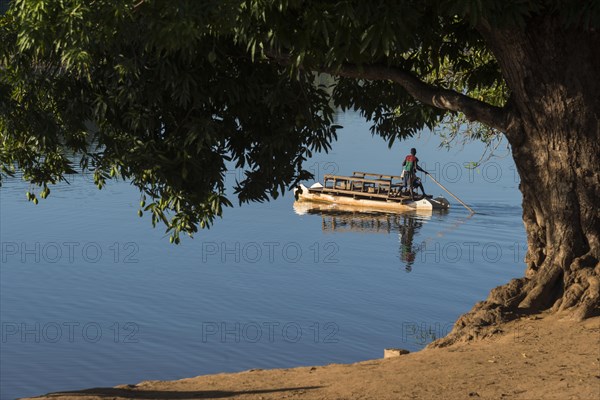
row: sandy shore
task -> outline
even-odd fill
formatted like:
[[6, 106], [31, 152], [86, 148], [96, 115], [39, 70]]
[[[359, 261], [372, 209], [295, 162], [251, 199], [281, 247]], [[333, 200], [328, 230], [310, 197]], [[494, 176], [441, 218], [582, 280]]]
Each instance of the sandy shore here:
[[147, 381], [134, 385], [124, 385], [113, 388], [100, 388], [50, 394], [38, 398], [59, 399], [237, 399], [562, 399], [600, 399], [600, 316], [580, 323], [543, 315], [512, 321], [499, 327], [501, 332], [488, 339], [460, 344], [441, 349], [429, 349], [393, 358], [368, 361], [347, 365], [334, 364], [320, 367], [306, 367], [289, 369], [255, 370], [232, 374], [208, 375], [174, 381]]

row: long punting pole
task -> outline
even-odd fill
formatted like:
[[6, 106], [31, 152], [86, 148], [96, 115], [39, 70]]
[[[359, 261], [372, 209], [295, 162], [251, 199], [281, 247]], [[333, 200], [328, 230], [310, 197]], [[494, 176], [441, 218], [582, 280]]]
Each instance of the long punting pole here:
[[432, 175], [425, 171], [426, 174], [437, 184], [444, 190], [454, 198], [460, 203], [467, 209], [472, 213], [475, 214], [476, 212], [451, 192], [435, 179]]

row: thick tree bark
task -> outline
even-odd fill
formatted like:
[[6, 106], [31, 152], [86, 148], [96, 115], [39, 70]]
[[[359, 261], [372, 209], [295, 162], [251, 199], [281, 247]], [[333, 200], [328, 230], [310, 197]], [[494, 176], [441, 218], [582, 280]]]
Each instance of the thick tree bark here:
[[480, 303], [458, 320], [451, 334], [430, 346], [443, 346], [461, 340], [493, 333], [495, 324], [513, 316], [549, 310], [578, 319], [600, 314], [600, 122], [600, 33], [566, 30], [550, 18], [540, 18], [523, 31], [480, 29], [498, 59], [512, 95], [509, 106], [511, 117], [506, 133], [521, 180], [520, 189], [523, 195], [523, 218], [527, 234], [528, 246], [525, 277], [493, 290], [486, 301]]

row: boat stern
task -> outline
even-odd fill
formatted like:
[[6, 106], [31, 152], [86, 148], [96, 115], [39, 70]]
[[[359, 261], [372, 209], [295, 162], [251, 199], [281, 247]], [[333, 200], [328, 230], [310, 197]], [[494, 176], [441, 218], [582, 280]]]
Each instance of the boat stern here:
[[448, 200], [443, 197], [438, 197], [436, 198], [423, 198], [414, 202], [413, 205], [418, 210], [447, 210], [450, 206]]
[[440, 196], [432, 199], [428, 199], [428, 200], [432, 205], [433, 209], [438, 210], [445, 210], [450, 208], [450, 204], [448, 200], [445, 198]]

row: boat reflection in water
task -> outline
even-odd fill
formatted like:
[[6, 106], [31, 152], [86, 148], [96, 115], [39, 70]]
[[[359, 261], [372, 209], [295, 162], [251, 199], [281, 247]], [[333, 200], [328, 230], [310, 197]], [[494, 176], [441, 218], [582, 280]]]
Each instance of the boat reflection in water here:
[[399, 258], [404, 263], [406, 271], [410, 272], [418, 253], [422, 247], [422, 243], [414, 243], [415, 236], [426, 221], [431, 219], [432, 213], [445, 214], [448, 210], [416, 210], [399, 213], [389, 213], [375, 212], [351, 206], [346, 206], [305, 201], [296, 201], [293, 206], [295, 212], [299, 215], [319, 215], [322, 220], [322, 231], [336, 233], [349, 232], [393, 234], [397, 233], [399, 237]]

